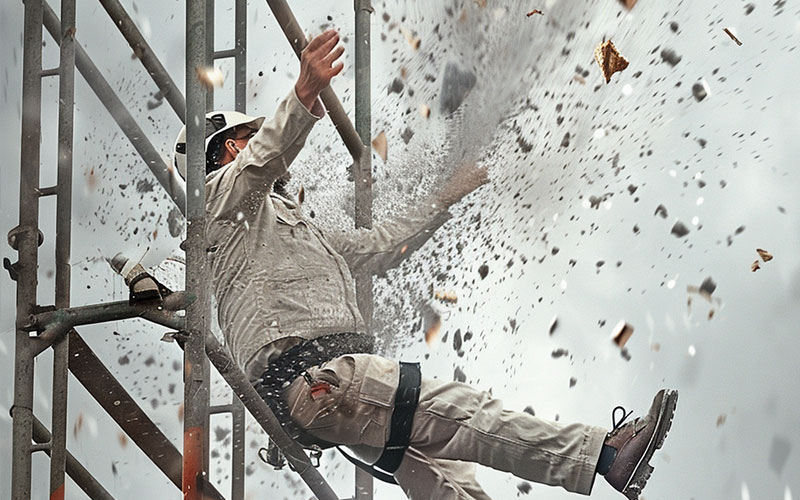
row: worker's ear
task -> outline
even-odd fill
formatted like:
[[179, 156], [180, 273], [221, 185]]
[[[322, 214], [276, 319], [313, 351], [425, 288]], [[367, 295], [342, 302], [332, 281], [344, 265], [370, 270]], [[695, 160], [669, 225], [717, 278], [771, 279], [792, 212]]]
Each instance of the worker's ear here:
[[225, 140], [224, 145], [229, 154], [233, 157], [237, 157], [235, 156], [241, 151], [234, 140], [229, 138]]

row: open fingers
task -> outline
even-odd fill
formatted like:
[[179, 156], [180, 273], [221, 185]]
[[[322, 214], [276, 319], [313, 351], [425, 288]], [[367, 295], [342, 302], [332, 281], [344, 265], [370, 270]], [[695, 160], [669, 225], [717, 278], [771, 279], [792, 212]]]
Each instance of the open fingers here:
[[338, 46], [331, 52], [326, 56], [325, 56], [323, 60], [326, 64], [331, 65], [341, 56], [345, 50], [343, 46]]
[[339, 74], [342, 70], [344, 66], [344, 62], [339, 62], [333, 66], [329, 74], [331, 78]]
[[337, 44], [340, 38], [337, 32], [334, 36], [328, 39], [317, 48], [314, 53], [319, 54], [319, 57], [326, 57]]
[[326, 42], [330, 40], [333, 37], [339, 34], [333, 29], [329, 29], [327, 30], [311, 39], [311, 40], [306, 47], [306, 50], [311, 51], [315, 51]]

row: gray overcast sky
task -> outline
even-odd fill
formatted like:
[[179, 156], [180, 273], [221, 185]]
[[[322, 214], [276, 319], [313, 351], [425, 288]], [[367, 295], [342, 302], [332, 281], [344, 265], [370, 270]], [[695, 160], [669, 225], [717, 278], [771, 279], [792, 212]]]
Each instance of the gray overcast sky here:
[[[658, 387], [680, 389], [677, 417], [646, 492], [647, 499], [789, 499], [800, 494], [800, 403], [796, 354], [800, 348], [800, 180], [798, 174], [800, 111], [795, 84], [800, 74], [800, 11], [794, 2], [721, 0], [717, 2], [640, 0], [630, 13], [615, 0], [516, 2], [488, 0], [483, 8], [479, 2], [375, 2], [373, 21], [373, 133], [387, 132], [388, 162], [375, 157], [377, 219], [401, 212], [426, 192], [458, 161], [475, 160], [490, 165], [493, 183], [454, 209], [455, 218], [405, 264], [377, 281], [376, 311], [387, 352], [407, 360], [422, 360], [425, 375], [451, 380], [457, 367], [473, 384], [502, 398], [512, 410], [532, 406], [540, 417], [610, 426], [610, 410], [619, 403], [641, 413]], [[125, 299], [127, 292], [102, 259], [122, 250], [138, 254], [166, 280], [180, 283], [182, 267], [168, 260], [182, 238], [171, 235], [167, 217], [172, 205], [83, 80], [77, 76], [72, 274], [73, 305]], [[133, 320], [79, 330], [149, 414], [180, 448], [181, 356], [175, 345], [158, 342], [163, 330]], [[173, 498], [179, 494], [134, 445], [120, 441], [119, 430], [75, 380], [70, 379], [69, 448], [116, 497]], [[146, 104], [156, 89], [98, 3], [79, 2], [77, 37], [131, 110], [165, 159], [181, 124], [166, 104], [149, 111]], [[0, 187], [0, 217], [4, 233], [18, 223], [22, 2], [0, 3], [0, 59], [2, 66], [0, 140], [7, 157]], [[349, 224], [352, 185], [346, 181], [347, 155], [328, 120], [317, 125], [293, 169], [321, 226]], [[249, 9], [248, 106], [252, 113], [270, 114], [297, 76], [297, 63], [264, 2], [252, 1]], [[175, 80], [183, 86], [183, 1], [122, 0]], [[5, 275], [0, 281], [0, 377], [7, 382], [0, 391], [0, 499], [9, 496], [15, 286]], [[352, 2], [291, 1], [300, 22], [312, 34], [331, 24], [348, 36], [345, 74], [333, 83], [348, 110], [352, 110]], [[292, 473], [276, 472], [258, 461], [255, 451], [266, 442], [251, 421], [248, 433], [247, 498], [309, 498]], [[46, 79], [43, 89], [42, 187], [55, 184], [57, 79]], [[54, 201], [41, 203], [40, 304], [53, 303]], [[449, 61], [476, 75], [476, 85], [454, 117], [440, 109], [443, 70]], [[457, 293], [456, 305], [437, 304], [444, 317], [440, 341], [428, 348], [415, 324], [431, 287]], [[610, 37], [631, 65], [605, 85], [593, 57], [594, 46]], [[212, 478], [228, 491], [226, 418], [212, 418]], [[519, 479], [482, 468], [478, 479], [496, 499], [517, 498]], [[322, 470], [342, 497], [352, 494], [352, 466], [327, 454]], [[37, 365], [35, 414], [49, 423], [50, 352]], [[614, 324], [624, 319], [635, 327], [627, 362], [608, 339]], [[217, 49], [231, 45], [232, 9], [217, 1]], [[709, 276], [717, 284], [712, 303], [686, 292]], [[220, 65], [229, 78], [216, 96], [218, 107], [232, 107], [230, 66]], [[567, 499], [569, 493], [534, 484], [530, 498]], [[44, 67], [57, 65], [58, 49], [45, 34]], [[455, 331], [474, 333], [460, 356], [452, 348]], [[752, 274], [757, 247], [776, 256]], [[599, 481], [592, 496], [601, 500], [621, 497]], [[380, 484], [375, 498], [401, 499], [400, 490]], [[34, 476], [47, 477], [47, 458], [34, 456]], [[47, 483], [34, 480], [34, 498], [47, 498]], [[691, 89], [700, 82], [708, 96], [698, 102]], [[690, 231], [682, 238], [670, 233], [678, 221]], [[396, 77], [404, 83], [400, 94], [387, 90]], [[416, 112], [421, 103], [433, 109], [429, 120]], [[738, 47], [722, 30], [727, 26], [744, 44]], [[70, 481], [67, 498], [84, 498]], [[2, 256], [17, 260], [10, 246], [2, 246]], [[214, 396], [229, 397], [217, 379]], [[524, 16], [532, 7], [544, 10], [544, 16]], [[556, 348], [568, 349], [569, 356], [552, 358]], [[551, 337], [547, 329], [555, 316], [559, 324]], [[420, 37], [417, 51], [406, 39]]]

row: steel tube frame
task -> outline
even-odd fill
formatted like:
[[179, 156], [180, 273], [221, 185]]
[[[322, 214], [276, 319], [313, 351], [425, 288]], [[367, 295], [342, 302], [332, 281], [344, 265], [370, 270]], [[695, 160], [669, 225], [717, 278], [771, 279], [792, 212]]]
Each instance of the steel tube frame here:
[[[207, 317], [210, 306], [207, 294], [205, 236], [205, 122], [206, 107], [211, 99], [196, 76], [196, 68], [206, 66], [212, 57], [213, 46], [209, 48], [209, 34], [213, 45], [213, 29], [207, 29], [209, 3], [213, 8], [213, 0], [186, 1], [186, 68], [185, 72], [186, 118], [187, 200], [186, 278], [185, 289], [198, 298], [187, 308], [186, 325], [188, 332], [205, 332], [208, 324]], [[189, 335], [184, 346], [184, 377], [183, 472], [182, 489], [185, 500], [202, 500], [203, 490], [197, 486], [207, 477], [209, 440], [209, 361], [205, 354], [205, 335]]]
[[43, 330], [59, 327], [64, 327], [68, 329], [75, 326], [100, 323], [109, 321], [139, 317], [147, 315], [157, 316], [160, 312], [163, 316], [159, 324], [165, 321], [169, 322], [166, 326], [177, 329], [182, 328], [183, 324], [179, 316], [169, 316], [166, 311], [182, 310], [192, 302], [193, 296], [179, 292], [175, 292], [182, 296], [176, 303], [176, 308], [160, 310], [152, 306], [130, 304], [127, 300], [58, 309], [37, 314], [30, 314], [28, 323], [22, 326], [26, 331]]
[[276, 417], [267, 404], [257, 392], [244, 373], [236, 364], [219, 341], [209, 332], [206, 336], [205, 346], [208, 357], [254, 418], [281, 450], [288, 461], [309, 487], [319, 500], [338, 500], [337, 496], [316, 468], [314, 468], [304, 450], [285, 431]]
[[[65, 448], [63, 452], [65, 456], [65, 471], [86, 494], [93, 500], [114, 500], [113, 496], [109, 493], [77, 459], [70, 453]], [[46, 444], [51, 442], [52, 436], [45, 426], [34, 416], [33, 419], [32, 438], [40, 445], [41, 449], [51, 457], [51, 461], [56, 450]]]
[[[161, 431], [112, 374], [78, 333], [74, 329], [69, 332], [70, 341], [69, 348], [70, 359], [69, 370], [106, 412], [178, 489], [182, 487], [182, 454]], [[206, 495], [217, 500], [225, 499], [211, 484], [206, 484], [204, 490]]]
[[[177, 180], [175, 175], [146, 136], [117, 95], [79, 43], [75, 42], [76, 60], [76, 66], [97, 97], [106, 108], [139, 155], [141, 156], [158, 181], [167, 192], [181, 211], [185, 214], [186, 196], [182, 184]], [[44, 25], [57, 44], [61, 43], [59, 16], [44, 1]]]
[[[38, 193], [40, 173], [41, 105], [42, 35], [43, 0], [25, 0], [24, 12], [22, 109], [19, 208], [19, 231], [16, 237], [15, 247], [19, 252], [16, 304], [16, 319], [29, 317], [35, 307], [38, 278], [38, 222], [39, 210]], [[12, 465], [11, 498], [15, 500], [28, 500], [31, 496], [31, 442], [33, 422], [33, 398], [34, 362], [29, 350], [29, 333], [17, 326], [15, 341], [14, 401], [11, 411], [12, 419]]]
[[[247, 61], [246, 57], [247, 41], [247, 0], [235, 0], [234, 11], [234, 92], [235, 110], [247, 114]], [[231, 400], [232, 442], [232, 485], [231, 496], [232, 500], [244, 500], [245, 486], [245, 439], [246, 435], [245, 418], [245, 408], [232, 388]]]
[[[370, 0], [354, 0], [355, 22], [355, 126], [362, 143], [366, 145], [371, 143], [371, 35], [370, 29], [371, 15], [373, 11]], [[365, 146], [364, 153], [354, 160], [355, 198], [354, 216], [356, 228], [372, 228], [372, 153]], [[367, 325], [371, 330], [373, 310], [373, 292], [372, 273], [357, 273], [355, 277], [357, 305]], [[355, 500], [373, 500], [374, 479], [368, 472], [355, 467]]]
[[99, 0], [109, 16], [117, 27], [156, 84], [162, 97], [166, 99], [181, 121], [185, 123], [186, 102], [181, 92], [159, 60], [124, 8], [118, 0]]
[[[15, 405], [11, 408], [15, 426], [14, 433], [15, 443], [20, 441], [20, 430], [24, 430], [25, 426], [21, 425], [27, 416], [27, 436], [31, 436], [34, 417], [30, 408], [32, 404], [24, 405], [27, 393], [27, 399], [32, 401], [32, 390], [33, 376], [31, 347], [39, 353], [46, 338], [36, 339], [28, 338], [28, 330], [35, 325], [47, 324], [51, 326], [49, 333], [53, 334], [55, 329], [66, 331], [76, 324], [85, 324], [127, 317], [141, 316], [172, 328], [185, 328], [191, 331], [206, 331], [205, 313], [200, 324], [193, 320], [194, 315], [190, 313], [185, 321], [182, 317], [172, 316], [154, 311], [145, 311], [120, 303], [110, 305], [86, 306], [82, 308], [69, 308], [69, 274], [57, 273], [57, 281], [64, 283], [57, 292], [56, 306], [59, 310], [31, 316], [35, 309], [36, 271], [35, 263], [39, 261], [36, 252], [36, 239], [38, 220], [38, 196], [64, 193], [67, 189], [64, 175], [68, 175], [71, 184], [71, 163], [72, 111], [74, 104], [74, 68], [77, 66], [92, 89], [108, 110], [157, 178], [183, 212], [187, 214], [191, 212], [191, 205], [204, 208], [204, 201], [189, 200], [189, 208], [183, 202], [186, 193], [174, 181], [169, 169], [146, 138], [140, 128], [82, 48], [74, 39], [74, 30], [70, 30], [69, 26], [74, 26], [74, 0], [63, 0], [62, 8], [63, 25], [59, 31], [59, 18], [43, 0], [26, 0], [26, 27], [25, 38], [26, 56], [35, 50], [39, 50], [36, 58], [26, 57], [24, 62], [26, 95], [23, 99], [23, 109], [29, 111], [33, 109], [38, 112], [34, 118], [30, 120], [31, 112], [25, 113], [27, 120], [23, 119], [23, 139], [30, 138], [35, 134], [38, 140], [41, 120], [41, 78], [55, 72], [41, 71], [41, 50], [42, 24], [48, 30], [56, 42], [62, 46], [62, 60], [58, 73], [64, 81], [60, 82], [61, 90], [61, 97], [67, 97], [66, 101], [62, 100], [60, 108], [59, 142], [59, 184], [50, 188], [40, 188], [36, 185], [39, 177], [38, 166], [39, 149], [37, 141], [28, 141], [30, 145], [26, 148], [24, 140], [21, 163], [23, 172], [23, 176], [28, 182], [21, 182], [20, 211], [20, 233], [21, 237], [17, 238], [21, 269], [26, 269], [29, 277], [32, 273], [33, 280], [26, 280], [26, 286], [18, 287], [18, 313], [21, 308], [20, 296], [31, 297], [23, 314], [17, 314], [18, 318], [28, 318], [29, 322], [17, 331], [17, 352], [28, 356], [17, 356], [18, 361], [15, 372]], [[182, 96], [122, 7], [116, 0], [100, 0], [129, 43], [134, 49], [145, 67], [180, 118], [180, 102]], [[228, 379], [232, 376], [242, 378], [237, 382], [244, 383], [244, 393], [250, 392], [257, 397], [253, 401], [256, 408], [255, 413], [267, 415], [272, 418], [278, 440], [283, 442], [281, 447], [291, 451], [287, 455], [299, 459], [301, 476], [318, 495], [322, 499], [335, 499], [335, 495], [322, 477], [310, 464], [307, 457], [300, 447], [283, 432], [267, 405], [262, 401], [239, 368], [234, 366], [226, 372]], [[328, 88], [320, 95], [332, 119], [348, 150], [356, 161], [356, 179], [359, 180], [360, 162], [365, 156], [370, 157], [366, 144], [369, 140], [369, 133], [362, 139], [358, 137], [341, 104], [332, 89]], [[236, 59], [235, 80], [236, 108], [245, 111], [246, 94], [246, 0], [236, 0], [236, 44], [231, 54]], [[206, 63], [210, 63], [214, 55], [213, 48], [213, 31], [207, 31], [200, 37], [187, 36], [187, 94], [189, 108], [193, 108], [191, 101], [199, 88], [200, 94], [204, 93], [195, 80], [190, 54], [204, 53]], [[285, 1], [279, 0], [267, 0], [298, 55], [307, 42]], [[27, 482], [19, 480], [20, 474], [15, 473], [12, 482], [12, 492], [23, 491], [21, 498], [25, 498], [30, 491], [30, 439], [28, 439], [28, 446], [15, 446], [15, 459], [23, 455], [17, 451], [23, 448], [28, 458], [15, 467], [16, 471], [27, 468]], [[57, 237], [57, 262], [69, 267], [69, 209], [61, 219], [60, 232], [64, 237]], [[213, 0], [206, 0], [206, 10], [195, 6], [203, 2], [187, 2], [187, 35], [191, 32], [190, 18], [202, 19], [201, 13], [208, 16], [208, 5], [213, 9]], [[194, 480], [187, 481], [187, 476], [185, 468], [182, 482], [185, 493], [187, 485], [195, 485], [194, 492], [209, 493], [209, 487], [205, 474], [195, 475]], [[64, 470], [70, 471], [72, 457], [64, 450], [63, 464], [59, 467], [58, 462], [63, 460], [56, 457], [52, 476], [57, 484], [59, 476], [63, 485]], [[230, 404], [230, 410], [234, 417], [234, 436], [236, 435], [237, 419], [243, 435], [244, 419], [244, 410], [238, 397]], [[70, 335], [59, 341], [65, 352], [72, 352], [70, 340], [80, 339], [77, 333], [72, 329]], [[208, 405], [206, 401], [204, 414], [205, 418], [205, 442], [200, 445], [204, 452], [208, 449], [207, 434]], [[59, 207], [69, 207], [71, 203], [71, 192], [59, 197]], [[236, 444], [240, 444], [242, 477], [243, 475], [243, 439], [234, 439], [234, 455], [237, 455]], [[185, 392], [195, 400], [202, 391], [187, 388]], [[207, 392], [208, 358], [203, 357], [206, 364], [203, 376]], [[25, 379], [26, 366], [30, 377], [29, 384], [17, 383], [20, 379]], [[26, 169], [35, 166], [35, 177], [25, 175]], [[62, 394], [66, 398], [66, 391], [55, 390], [55, 384], [59, 383], [54, 377], [54, 394]], [[198, 39], [205, 41], [205, 47], [201, 49], [195, 47]], [[203, 453], [205, 463], [200, 470], [201, 473], [207, 470], [207, 454]], [[213, 11], [206, 19], [208, 24], [213, 24]], [[29, 208], [32, 200], [36, 205], [35, 215]], [[208, 298], [201, 297], [196, 306], [202, 305]], [[237, 497], [237, 483], [234, 479], [234, 498]], [[293, 448], [302, 455], [301, 459], [291, 452]], [[103, 399], [98, 392], [92, 395], [99, 401]], [[63, 371], [63, 362], [57, 361], [60, 365], [56, 372]], [[289, 35], [293, 31], [301, 35], [293, 38]], [[68, 151], [64, 147], [67, 136], [69, 138]], [[243, 481], [240, 488], [239, 496], [243, 496]], [[36, 449], [44, 449], [48, 444], [41, 444]], [[61, 161], [62, 150], [68, 158]], [[196, 372], [194, 378], [186, 382], [197, 381], [198, 376]], [[33, 252], [27, 252], [26, 246], [32, 246]], [[193, 339], [191, 335], [186, 345], [191, 345]], [[211, 105], [213, 99], [209, 96], [206, 102]], [[30, 344], [39, 339], [39, 343], [35, 347]], [[192, 245], [188, 244], [187, 254], [191, 252]], [[236, 475], [236, 460], [234, 460], [234, 478]], [[24, 334], [26, 342], [18, 342]], [[70, 59], [74, 62], [65, 70]], [[64, 405], [63, 412], [65, 417], [67, 407]], [[187, 131], [188, 136], [192, 136], [192, 131]], [[26, 267], [31, 261], [35, 265]], [[66, 383], [66, 377], [56, 377], [62, 379]], [[81, 339], [76, 348], [83, 344]], [[276, 9], [281, 11], [280, 15], [276, 14]], [[35, 25], [34, 30], [26, 29]], [[30, 196], [22, 196], [27, 191]], [[22, 254], [30, 256], [23, 259]], [[203, 291], [201, 286], [195, 290]], [[192, 217], [188, 217], [191, 226]], [[54, 420], [54, 429], [58, 428]], [[26, 84], [33, 81], [33, 86]], [[33, 225], [24, 223], [32, 221]], [[193, 85], [195, 92], [190, 91]], [[196, 260], [188, 257], [188, 261]], [[229, 55], [227, 50], [223, 55]], [[67, 164], [70, 168], [67, 174]], [[22, 214], [28, 214], [24, 219]], [[228, 358], [228, 364], [233, 362]], [[191, 111], [187, 110], [191, 118]]]
[[[71, 246], [72, 171], [73, 163], [74, 90], [75, 54], [75, 27], [76, 9], [75, 0], [61, 0], [61, 34], [60, 57], [58, 132], [58, 145], [56, 201], [55, 284], [55, 307], [60, 308], [70, 307], [71, 268], [70, 264]], [[63, 336], [53, 346], [52, 401], [51, 424], [50, 483], [50, 500], [63, 500], [65, 496], [65, 485], [68, 381], [69, 337]]]

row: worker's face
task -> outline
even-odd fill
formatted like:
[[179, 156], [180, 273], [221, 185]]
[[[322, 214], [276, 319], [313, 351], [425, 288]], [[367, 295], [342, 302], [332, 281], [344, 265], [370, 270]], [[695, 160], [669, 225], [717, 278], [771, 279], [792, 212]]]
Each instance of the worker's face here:
[[251, 138], [256, 134], [256, 130], [246, 126], [239, 126], [234, 129], [233, 137], [226, 139], [224, 143], [224, 156], [220, 159], [220, 163], [224, 165], [236, 158], [240, 152], [244, 149]]

